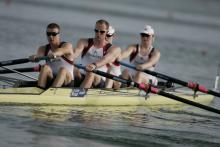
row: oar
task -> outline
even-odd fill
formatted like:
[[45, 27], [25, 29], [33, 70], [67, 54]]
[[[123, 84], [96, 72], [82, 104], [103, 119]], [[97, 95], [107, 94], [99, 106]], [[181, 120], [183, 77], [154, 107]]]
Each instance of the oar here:
[[[39, 64], [38, 66], [34, 67], [22, 68], [20, 68], [12, 69], [19, 72], [39, 72], [41, 67]], [[7, 70], [0, 70], [0, 74], [2, 74], [15, 73], [13, 71], [9, 70], [5, 69]]]
[[[171, 82], [176, 83], [183, 86], [187, 87], [194, 90], [195, 92], [198, 91], [208, 94], [210, 94], [217, 97], [220, 97], [220, 93], [217, 92], [212, 90], [207, 89], [205, 86], [201, 85], [200, 85], [197, 83], [191, 82], [187, 82], [171, 77], [168, 76], [163, 74], [152, 71], [145, 69], [146, 70], [141, 70], [141, 71], [151, 75], [168, 81]], [[119, 61], [120, 64], [126, 67], [139, 71], [136, 67], [126, 63]]]
[[[191, 105], [205, 110], [219, 114], [220, 114], [220, 110], [219, 110], [215, 108], [204, 105], [203, 105], [199, 103], [182, 98], [169, 93], [167, 93], [163, 91], [158, 89], [150, 84], [139, 84], [135, 82], [121, 78], [117, 76], [110, 74], [97, 70], [93, 70], [92, 72], [101, 76], [117, 81], [127, 85], [130, 85], [138, 88], [147, 92], [149, 92], [163, 96], [177, 101]], [[75, 66], [81, 69], [82, 69], [86, 70], [85, 66], [79, 65], [80, 64], [75, 64]]]
[[31, 76], [24, 74], [13, 69], [11, 69], [3, 66], [0, 68], [3, 68], [10, 71], [18, 74], [23, 76], [37, 81], [37, 79]]
[[[26, 63], [31, 62], [29, 58], [23, 58], [21, 59], [10, 60], [4, 61], [0, 61], [0, 67], [3, 66], [13, 65], [18, 64]], [[42, 60], [49, 60], [49, 57], [45, 56], [43, 57], [39, 57], [35, 59], [35, 62], [38, 62]]]

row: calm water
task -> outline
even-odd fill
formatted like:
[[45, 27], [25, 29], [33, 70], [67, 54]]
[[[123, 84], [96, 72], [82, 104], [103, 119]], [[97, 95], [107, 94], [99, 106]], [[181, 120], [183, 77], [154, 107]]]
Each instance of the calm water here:
[[[139, 42], [139, 37], [138, 32], [143, 28], [144, 24], [150, 24], [155, 28], [156, 34], [155, 46], [160, 49], [162, 56], [156, 71], [185, 80], [193, 80], [212, 88], [217, 71], [217, 67], [220, 62], [219, 58], [220, 54], [219, 47], [220, 49], [220, 2], [216, 0], [187, 0], [183, 1], [179, 0], [154, 0], [150, 1], [144, 0], [113, 0], [109, 1], [105, 0], [46, 0], [42, 1], [38, 0], [0, 0], [0, 56], [1, 60], [22, 58], [34, 53], [39, 45], [46, 43], [45, 30], [46, 25], [51, 22], [56, 22], [60, 24], [62, 28], [62, 34], [63, 40], [72, 42], [74, 46], [80, 37], [89, 37], [94, 35], [93, 30], [95, 21], [101, 18], [107, 19], [117, 30], [117, 38], [114, 43], [124, 48], [129, 44]], [[89, 107], [15, 106], [6, 106], [0, 105], [0, 146], [4, 147], [17, 146], [48, 146], [52, 147], [83, 146], [102, 147], [117, 146], [219, 146], [220, 142], [220, 116], [191, 107], [172, 108], [168, 107], [160, 108], [130, 107]], [[217, 97], [211, 105], [220, 109], [220, 101]]]

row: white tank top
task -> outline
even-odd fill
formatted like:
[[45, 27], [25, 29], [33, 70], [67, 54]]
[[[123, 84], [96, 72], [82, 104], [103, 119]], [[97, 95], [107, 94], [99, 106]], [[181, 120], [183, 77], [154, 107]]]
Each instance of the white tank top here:
[[[146, 63], [149, 59], [149, 54], [145, 55], [141, 55], [140, 52], [140, 44], [138, 47], [138, 52], [136, 56], [134, 58], [130, 63], [134, 66], [136, 66], [138, 64], [142, 64]], [[153, 48], [152, 45], [149, 51], [150, 54]], [[150, 67], [149, 70], [154, 70], [154, 67]]]
[[121, 75], [121, 66], [120, 65], [116, 65], [113, 63], [108, 64], [110, 65], [109, 68], [110, 68], [109, 73], [114, 75], [117, 76]]
[[[85, 65], [89, 64], [94, 63], [99, 60], [103, 58], [104, 54], [104, 49], [102, 48], [95, 48], [93, 44], [91, 47], [83, 57], [81, 60], [82, 64]], [[103, 66], [96, 69], [102, 71], [104, 72], [108, 72], [106, 71], [108, 70], [106, 65]]]
[[[69, 60], [62, 57], [59, 57], [57, 58], [56, 59], [51, 61], [47, 61], [46, 64], [50, 66], [54, 75], [56, 76], [58, 73], [60, 69], [60, 68], [64, 67], [65, 68], [69, 71], [72, 76], [72, 78], [74, 77], [73, 74], [73, 70], [74, 66], [70, 63], [68, 63], [72, 61], [66, 61]], [[52, 52], [51, 50], [48, 52]]]

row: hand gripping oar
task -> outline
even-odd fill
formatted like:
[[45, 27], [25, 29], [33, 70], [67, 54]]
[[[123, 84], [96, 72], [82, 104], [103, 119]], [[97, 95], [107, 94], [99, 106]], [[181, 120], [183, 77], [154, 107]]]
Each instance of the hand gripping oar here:
[[[197, 83], [191, 82], [187, 82], [171, 77], [168, 76], [163, 74], [152, 71], [145, 69], [146, 70], [141, 70], [141, 71], [146, 73], [153, 76], [166, 80], [170, 82], [178, 84], [189, 88], [193, 90], [194, 90], [195, 94], [198, 91], [208, 94], [210, 94], [217, 97], [220, 97], [220, 93], [217, 92], [212, 90], [207, 89], [205, 86], [201, 85], [200, 85]], [[119, 63], [123, 66], [139, 71], [136, 67], [120, 61], [117, 63]]]
[[[41, 67], [40, 65], [33, 67], [21, 68], [17, 68], [13, 69], [14, 71], [23, 72], [39, 72]], [[12, 71], [7, 69], [5, 70], [0, 70], [0, 74], [4, 74], [15, 73]]]
[[[117, 76], [110, 74], [97, 70], [93, 70], [92, 72], [101, 76], [117, 81], [122, 83], [128, 85], [135, 87], [136, 87], [147, 92], [148, 93], [150, 92], [156, 94], [172, 99], [180, 102], [194, 106], [205, 110], [219, 114], [220, 114], [220, 110], [219, 110], [215, 108], [204, 105], [201, 104], [193, 101], [188, 100], [178, 96], [168, 93], [165, 92], [155, 87], [150, 84], [139, 84], [135, 82], [128, 80], [126, 80]], [[80, 64], [75, 64], [75, 66], [81, 69], [82, 69], [86, 70], [85, 66], [79, 65]]]
[[[0, 61], [0, 67], [3, 66], [13, 65], [18, 64], [27, 63], [32, 61], [28, 58], [23, 58], [21, 59], [10, 60], [4, 61]], [[49, 57], [45, 56], [43, 57], [39, 57], [35, 59], [35, 62], [38, 62], [42, 60], [49, 60]]]

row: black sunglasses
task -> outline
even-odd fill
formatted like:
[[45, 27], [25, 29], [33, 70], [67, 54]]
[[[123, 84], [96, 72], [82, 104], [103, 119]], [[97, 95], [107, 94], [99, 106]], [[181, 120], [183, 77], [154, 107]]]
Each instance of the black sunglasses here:
[[111, 35], [107, 34], [106, 37], [108, 37], [108, 38], [113, 36], [113, 34]]
[[150, 35], [149, 34], [141, 33], [140, 35], [143, 37], [150, 37]]
[[47, 36], [55, 36], [59, 34], [59, 32], [46, 32]]
[[103, 34], [107, 31], [102, 30], [94, 29], [95, 33], [101, 32], [99, 33]]

